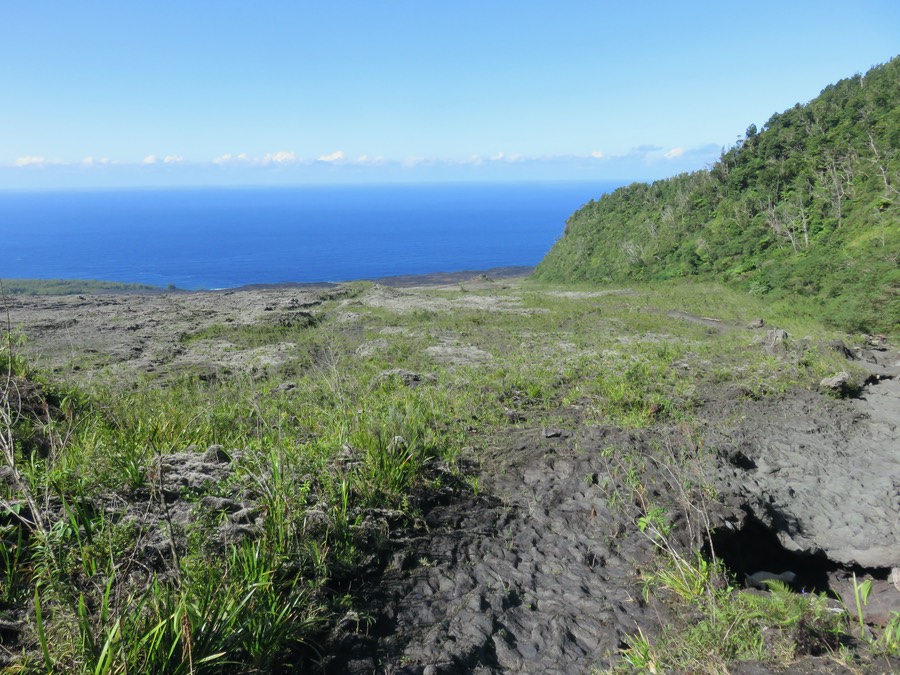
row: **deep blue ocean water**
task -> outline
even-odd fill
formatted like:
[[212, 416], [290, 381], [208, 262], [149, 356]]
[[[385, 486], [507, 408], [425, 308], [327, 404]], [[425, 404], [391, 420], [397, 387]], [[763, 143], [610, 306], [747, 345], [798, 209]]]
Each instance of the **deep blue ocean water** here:
[[408, 186], [342, 186], [290, 188], [176, 189], [46, 192], [0, 192], [0, 278], [64, 278], [133, 282], [190, 289], [229, 288], [248, 284], [333, 281], [537, 264], [562, 233], [567, 217], [585, 202], [617, 187], [622, 183], [596, 182], [556, 184], [455, 184]]

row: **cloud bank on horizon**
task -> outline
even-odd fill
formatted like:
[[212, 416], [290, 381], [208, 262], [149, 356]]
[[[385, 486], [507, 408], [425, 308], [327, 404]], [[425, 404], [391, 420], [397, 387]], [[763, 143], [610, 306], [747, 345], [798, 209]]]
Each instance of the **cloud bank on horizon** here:
[[331, 182], [384, 182], [427, 180], [604, 180], [638, 177], [653, 179], [706, 166], [715, 161], [722, 148], [710, 144], [697, 148], [661, 148], [657, 146], [644, 146], [616, 154], [594, 151], [578, 155], [547, 155], [535, 157], [516, 153], [498, 152], [488, 156], [472, 155], [457, 159], [417, 156], [396, 159], [366, 155], [351, 157], [341, 149], [316, 157], [302, 157], [292, 151], [283, 150], [256, 156], [248, 153], [226, 153], [204, 161], [189, 161], [178, 155], [148, 155], [136, 162], [89, 156], [73, 162], [37, 156], [23, 156], [0, 168], [0, 179], [17, 188], [16, 176], [24, 188], [39, 177], [50, 183], [60, 181], [71, 187], [195, 185], [272, 184]]
[[459, 159], [449, 159], [422, 157], [412, 157], [390, 160], [382, 156], [373, 157], [364, 154], [354, 158], [339, 150], [314, 158], [298, 157], [297, 153], [285, 150], [254, 156], [244, 152], [232, 154], [226, 153], [205, 161], [187, 162], [181, 155], [161, 155], [151, 154], [138, 161], [114, 160], [104, 157], [97, 158], [90, 156], [75, 162], [30, 155], [15, 158], [8, 166], [19, 168], [42, 168], [54, 166], [79, 166], [87, 168], [110, 165], [127, 166], [144, 166], [180, 164], [227, 166], [232, 165], [255, 166], [275, 166], [308, 165], [319, 163], [338, 165], [354, 165], [393, 164], [405, 166], [444, 164], [461, 166], [470, 165], [479, 166], [489, 162], [511, 164], [570, 161], [578, 162], [586, 160], [613, 162], [617, 160], [640, 158], [649, 164], [661, 159], [674, 160], [688, 153], [693, 157], [705, 156], [722, 149], [712, 144], [703, 147], [687, 150], [679, 146], [666, 150], [658, 146], [643, 145], [621, 154], [608, 154], [602, 151], [594, 151], [580, 155], [547, 155], [535, 157], [516, 153], [498, 152], [489, 156], [473, 155]]
[[[281, 0], [224, 7], [209, 0], [186, 3], [164, 0], [147, 6], [104, 0], [78, 5], [52, 0], [45, 3], [4, 3], [0, 10], [0, 62], [16, 65], [0, 70], [0, 189], [360, 181], [654, 179], [707, 166], [751, 124], [761, 126], [770, 115], [813, 97], [826, 85], [895, 56], [900, 5], [893, 0], [859, 0], [851, 12], [836, 0], [760, 1], [751, 8], [708, 0], [685, 6], [669, 3], [613, 4], [576, 0], [550, 5], [464, 0], [449, 5], [398, 0], [388, 6], [343, 1], [300, 3]], [[753, 19], [773, 17], [763, 25]]]

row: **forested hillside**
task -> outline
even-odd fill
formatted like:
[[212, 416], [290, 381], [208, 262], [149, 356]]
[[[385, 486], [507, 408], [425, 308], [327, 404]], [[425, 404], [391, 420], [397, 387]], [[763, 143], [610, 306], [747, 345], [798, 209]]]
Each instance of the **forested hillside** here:
[[751, 124], [744, 138], [725, 152], [712, 168], [647, 184], [632, 184], [585, 205], [569, 219], [565, 232], [535, 272], [539, 279], [558, 281], [616, 282], [698, 276], [739, 284], [751, 293], [775, 295], [802, 294], [821, 304], [823, 319], [849, 330], [896, 332], [900, 317], [900, 63], [900, 58], [827, 87], [816, 99], [772, 116], [761, 131]]

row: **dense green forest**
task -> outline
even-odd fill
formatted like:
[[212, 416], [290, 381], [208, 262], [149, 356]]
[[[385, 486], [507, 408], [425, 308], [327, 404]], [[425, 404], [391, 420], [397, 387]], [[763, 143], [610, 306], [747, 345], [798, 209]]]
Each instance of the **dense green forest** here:
[[774, 115], [760, 131], [754, 126], [710, 168], [646, 184], [632, 184], [585, 205], [569, 219], [564, 234], [537, 269], [536, 276], [542, 280], [597, 282], [647, 281], [692, 276], [715, 279], [739, 285], [750, 293], [788, 297], [794, 294], [805, 295], [821, 308], [822, 319], [848, 330], [895, 333], [900, 323], [900, 110], [900, 56], [890, 62], [827, 87], [816, 99]]

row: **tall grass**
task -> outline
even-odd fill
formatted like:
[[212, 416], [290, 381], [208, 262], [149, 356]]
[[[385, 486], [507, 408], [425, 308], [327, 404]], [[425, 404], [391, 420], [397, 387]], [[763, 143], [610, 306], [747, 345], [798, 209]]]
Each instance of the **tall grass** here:
[[[330, 620], [347, 609], [342, 583], [417, 513], [418, 496], [437, 486], [462, 456], [501, 438], [508, 426], [611, 424], [633, 428], [689, 422], [703, 386], [746, 381], [751, 372], [759, 392], [783, 391], [788, 386], [812, 386], [831, 366], [830, 355], [811, 348], [798, 360], [771, 358], [740, 329], [722, 334], [666, 314], [671, 307], [733, 322], [750, 318], [763, 308], [740, 309], [734, 292], [685, 285], [636, 290], [632, 295], [561, 297], [536, 284], [495, 291], [504, 301], [502, 312], [464, 306], [452, 311], [399, 313], [365, 304], [366, 286], [325, 303], [316, 321], [282, 326], [220, 326], [189, 336], [185, 349], [225, 338], [239, 351], [275, 343], [295, 345], [284, 363], [232, 372], [214, 366], [215, 378], [167, 368], [151, 374], [90, 372], [90, 377], [60, 381], [39, 375], [6, 330], [0, 362], [6, 373], [2, 411], [3, 457], [15, 480], [0, 486], [0, 600], [29, 617], [35, 629], [22, 663], [37, 670], [89, 673], [141, 673], [262, 672], [313, 657]], [[262, 522], [257, 534], [224, 546], [213, 537], [222, 516], [204, 514], [195, 526], [153, 528], [159, 520], [134, 515], [134, 504], [155, 515], [166, 508], [157, 467], [161, 456], [216, 444], [234, 451], [234, 470], [226, 480], [184, 497], [199, 502], [206, 493], [252, 503]], [[659, 570], [655, 579], [723, 617], [724, 598], [708, 605], [710, 582], [719, 573], [688, 554], [681, 567]], [[489, 353], [491, 359], [469, 364], [443, 361], [425, 348], [450, 341]], [[41, 381], [39, 415], [13, 406], [12, 384]], [[141, 548], [149, 536], [163, 537], [177, 554], [151, 565]], [[349, 325], [336, 319], [349, 297], [359, 318]], [[415, 386], [388, 372], [401, 368], [424, 375]], [[33, 451], [22, 441], [29, 437], [44, 439], [47, 447]], [[650, 507], [645, 513], [648, 534], [660, 525]], [[381, 347], [360, 357], [360, 346], [378, 340]], [[452, 304], [464, 293], [447, 290], [441, 297]], [[379, 522], [377, 537], [366, 523]], [[640, 470], [626, 473], [638, 484]]]

